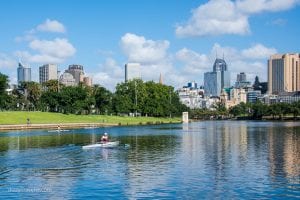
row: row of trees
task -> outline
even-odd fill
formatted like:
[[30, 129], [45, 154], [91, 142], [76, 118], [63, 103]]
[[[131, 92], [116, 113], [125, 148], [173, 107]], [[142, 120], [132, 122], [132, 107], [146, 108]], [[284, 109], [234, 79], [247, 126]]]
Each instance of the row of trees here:
[[261, 119], [266, 116], [270, 116], [274, 119], [282, 119], [284, 116], [289, 115], [293, 115], [294, 119], [295, 118], [299, 115], [300, 115], [300, 101], [294, 102], [290, 104], [291, 103], [283, 103], [285, 102], [276, 103], [269, 105], [264, 104], [259, 101], [257, 101], [257, 102], [253, 104], [245, 103], [241, 103], [231, 108], [230, 107], [229, 113], [233, 115], [234, 116], [249, 116], [255, 119]]
[[0, 109], [5, 110], [35, 110], [55, 112], [81, 114], [88, 114], [92, 113], [101, 114], [120, 114], [137, 113], [144, 116], [155, 116], [159, 117], [164, 116], [178, 116], [180, 113], [189, 109], [180, 102], [178, 94], [175, 92], [173, 87], [155, 83], [152, 81], [148, 82], [144, 82], [138, 79], [118, 84], [114, 93], [99, 85], [94, 85], [92, 88], [84, 85], [74, 86], [66, 86], [59, 84], [57, 80], [51, 80], [41, 85], [35, 82], [24, 82], [19, 85], [19, 88], [12, 91], [12, 95], [8, 95], [5, 91], [8, 81], [8, 77], [0, 73]]
[[216, 104], [214, 109], [211, 110], [207, 109], [195, 109], [190, 111], [192, 118], [200, 119], [221, 118], [244, 117], [248, 119], [261, 119], [264, 117], [270, 117], [274, 119], [282, 119], [284, 116], [291, 115], [295, 118], [300, 115], [300, 101], [291, 103], [293, 104], [285, 103], [275, 103], [270, 105], [264, 104], [258, 100], [256, 103], [241, 103], [227, 110], [224, 105], [220, 103]]

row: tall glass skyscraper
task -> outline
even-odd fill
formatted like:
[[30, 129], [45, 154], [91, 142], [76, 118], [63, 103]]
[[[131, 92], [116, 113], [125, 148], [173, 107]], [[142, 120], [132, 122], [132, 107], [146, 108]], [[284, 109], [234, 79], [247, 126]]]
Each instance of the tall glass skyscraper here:
[[225, 88], [230, 87], [230, 73], [227, 69], [227, 65], [224, 59], [216, 58], [216, 59], [213, 66], [213, 72], [206, 72], [204, 75], [204, 83], [205, 95], [208, 96], [220, 96], [222, 89]]
[[221, 72], [221, 89], [225, 88], [230, 87], [230, 73], [231, 72], [227, 71], [227, 65], [224, 59], [222, 59], [216, 58], [216, 59], [213, 66], [213, 71], [216, 72], [218, 71]]
[[22, 82], [27, 82], [31, 81], [31, 68], [29, 67], [24, 66], [20, 61], [17, 69], [18, 80], [18, 84], [20, 84]]
[[204, 82], [205, 96], [220, 96], [221, 90], [221, 72], [219, 71], [215, 71], [217, 72], [206, 72], [204, 75]]

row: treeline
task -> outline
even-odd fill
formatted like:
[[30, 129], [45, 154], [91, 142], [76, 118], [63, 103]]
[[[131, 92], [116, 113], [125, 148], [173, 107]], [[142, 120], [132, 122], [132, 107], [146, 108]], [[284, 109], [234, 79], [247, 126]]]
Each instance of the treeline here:
[[226, 107], [220, 103], [215, 105], [214, 109], [210, 110], [206, 109], [197, 109], [191, 110], [191, 117], [195, 119], [206, 119], [217, 118], [217, 119], [224, 118], [230, 118], [243, 117], [246, 119], [261, 119], [267, 117], [273, 119], [282, 119], [286, 116], [292, 116], [296, 119], [300, 114], [300, 101], [291, 103], [292, 104], [286, 103], [275, 103], [270, 105], [264, 104], [260, 101], [255, 102], [257, 103], [241, 103], [228, 109], [224, 108]]
[[170, 116], [180, 116], [183, 111], [187, 111], [189, 109], [180, 102], [178, 94], [175, 92], [173, 87], [152, 82], [144, 82], [141, 80], [133, 80], [125, 83], [121, 83], [117, 85], [114, 93], [99, 85], [95, 85], [90, 87], [81, 84], [78, 86], [66, 86], [59, 84], [57, 80], [51, 80], [41, 85], [41, 84], [34, 82], [24, 82], [19, 85], [18, 89], [14, 89], [11, 95], [9, 95], [5, 92], [8, 82], [8, 77], [0, 73], [0, 110], [18, 110], [41, 111], [57, 112], [66, 114], [70, 113], [75, 114], [109, 114], [118, 115], [137, 114], [143, 116], [165, 117]]

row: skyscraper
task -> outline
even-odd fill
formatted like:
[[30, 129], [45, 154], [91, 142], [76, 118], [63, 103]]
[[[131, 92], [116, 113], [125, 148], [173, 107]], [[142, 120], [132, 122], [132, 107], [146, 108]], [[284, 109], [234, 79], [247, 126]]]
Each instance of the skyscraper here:
[[299, 53], [294, 53], [296, 54], [278, 54], [272, 55], [268, 61], [268, 90], [270, 94], [277, 94], [285, 92], [291, 92], [300, 91], [300, 57]]
[[239, 72], [241, 73], [237, 74], [237, 80], [235, 81], [240, 82], [245, 82], [246, 80], [246, 74], [243, 72]]
[[219, 71], [215, 71], [217, 72], [206, 72], [204, 75], [204, 82], [205, 96], [220, 96], [221, 92], [221, 72]]
[[213, 71], [215, 72], [220, 71], [221, 73], [221, 91], [223, 88], [230, 87], [230, 73], [227, 69], [227, 65], [224, 59], [216, 58], [216, 59], [213, 66]]
[[216, 59], [213, 66], [213, 72], [206, 72], [204, 75], [204, 83], [205, 95], [208, 96], [220, 96], [222, 89], [225, 88], [230, 87], [230, 73], [231, 72], [227, 71], [227, 65], [224, 59], [216, 58]]
[[39, 67], [39, 81], [41, 84], [50, 80], [56, 80], [58, 79], [57, 75], [58, 77], [57, 65], [53, 64], [46, 64], [44, 65]]
[[31, 68], [24, 65], [20, 62], [19, 63], [17, 70], [18, 80], [18, 84], [20, 84], [22, 82], [27, 82], [31, 81]]
[[237, 74], [237, 78], [235, 84], [235, 88], [244, 88], [251, 87], [251, 82], [247, 81], [246, 76], [247, 75], [243, 72], [239, 72], [241, 73]]
[[140, 63], [129, 63], [125, 64], [125, 82], [126, 82], [133, 79], [141, 79], [141, 74]]

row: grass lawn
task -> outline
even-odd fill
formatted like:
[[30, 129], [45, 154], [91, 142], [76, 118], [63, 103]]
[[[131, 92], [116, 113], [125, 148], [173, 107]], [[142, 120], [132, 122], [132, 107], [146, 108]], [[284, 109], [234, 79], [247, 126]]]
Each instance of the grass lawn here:
[[95, 115], [81, 115], [67, 114], [43, 112], [36, 112], [14, 111], [9, 112], [0, 112], [0, 125], [4, 125], [27, 124], [27, 118], [29, 118], [32, 124], [42, 124], [73, 123], [103, 123], [112, 124], [131, 125], [143, 123], [143, 124], [160, 122], [167, 123], [178, 123], [182, 120], [179, 118], [166, 118], [144, 117], [123, 117], [117, 116]]

